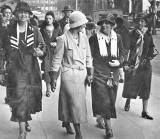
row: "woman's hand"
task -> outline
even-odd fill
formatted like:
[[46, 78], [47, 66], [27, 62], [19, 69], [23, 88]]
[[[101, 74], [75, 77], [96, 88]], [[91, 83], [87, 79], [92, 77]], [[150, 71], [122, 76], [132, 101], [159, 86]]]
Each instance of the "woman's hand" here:
[[43, 56], [44, 53], [43, 52], [40, 48], [34, 48], [35, 52], [34, 51], [33, 55], [38, 57], [40, 56]]
[[120, 62], [117, 60], [112, 60], [112, 62], [109, 62], [109, 65], [112, 67], [116, 67], [120, 66]]
[[50, 44], [52, 48], [53, 46], [53, 48], [57, 46], [57, 43], [56, 42], [51, 42]]

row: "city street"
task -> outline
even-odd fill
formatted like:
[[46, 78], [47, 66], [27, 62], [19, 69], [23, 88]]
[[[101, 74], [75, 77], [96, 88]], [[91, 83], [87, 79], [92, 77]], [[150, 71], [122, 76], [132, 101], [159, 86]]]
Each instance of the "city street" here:
[[[140, 99], [133, 100], [131, 103], [131, 108], [129, 112], [125, 112], [123, 108], [124, 107], [125, 99], [121, 98], [122, 94], [123, 84], [120, 84], [119, 87], [117, 101], [116, 105], [117, 107], [117, 119], [112, 120], [112, 123], [114, 135], [114, 139], [159, 139], [160, 133], [160, 113], [159, 109], [160, 103], [160, 74], [160, 54], [152, 61], [153, 67], [153, 73], [151, 93], [151, 97], [149, 103], [149, 112], [155, 119], [152, 121], [141, 118], [142, 104]], [[56, 92], [49, 97], [50, 98], [45, 97], [45, 84], [43, 83], [44, 88], [43, 89], [43, 111], [33, 116], [33, 121], [29, 124], [31, 124], [32, 130], [28, 135], [27, 139], [74, 139], [74, 135], [67, 135], [65, 131], [61, 126], [61, 122], [57, 120], [58, 118], [58, 100], [59, 82]], [[1, 86], [0, 87], [0, 139], [17, 139], [18, 133], [18, 124], [10, 121], [10, 109], [8, 105], [4, 104], [5, 92], [5, 88]], [[90, 88], [88, 88], [87, 97], [86, 97], [88, 109], [88, 123], [82, 125], [82, 131], [85, 139], [104, 139], [104, 130], [99, 129], [95, 126], [96, 122], [92, 115], [91, 102], [91, 95]], [[159, 47], [160, 39], [160, 35], [156, 35], [158, 36], [154, 36], [154, 40], [160, 52], [160, 45]]]

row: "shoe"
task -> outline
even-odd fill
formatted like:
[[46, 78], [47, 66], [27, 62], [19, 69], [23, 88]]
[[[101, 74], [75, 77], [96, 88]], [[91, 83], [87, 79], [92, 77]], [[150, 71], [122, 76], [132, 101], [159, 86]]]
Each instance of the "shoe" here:
[[51, 92], [50, 91], [46, 91], [46, 97], [50, 97]]
[[105, 124], [103, 118], [97, 118], [96, 123], [97, 121], [97, 125], [96, 126], [101, 129], [105, 129]]
[[67, 135], [68, 134], [72, 134], [70, 135], [74, 134], [74, 133], [70, 125], [70, 123], [66, 122], [62, 122], [62, 127], [66, 128]]
[[120, 83], [124, 83], [124, 79], [120, 79], [119, 82]]
[[129, 111], [130, 109], [130, 100], [127, 99], [125, 105], [124, 109], [125, 111]]
[[75, 139], [83, 139], [82, 136], [83, 135], [77, 135], [76, 134]]
[[31, 128], [28, 122], [26, 122], [25, 129], [27, 132], [31, 132]]
[[110, 130], [106, 129], [106, 139], [113, 137], [113, 134], [112, 129], [108, 129]]
[[27, 132], [26, 134], [26, 132], [22, 132], [20, 133], [19, 134], [18, 139], [26, 139]]
[[153, 116], [152, 118], [151, 116], [146, 113], [148, 112], [142, 112], [142, 118], [148, 119], [149, 120], [153, 120]]

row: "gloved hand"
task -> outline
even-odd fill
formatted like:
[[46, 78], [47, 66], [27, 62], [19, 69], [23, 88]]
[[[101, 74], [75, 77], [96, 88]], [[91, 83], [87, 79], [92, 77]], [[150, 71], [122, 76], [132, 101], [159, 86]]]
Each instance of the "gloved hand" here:
[[93, 81], [93, 76], [91, 75], [87, 75], [86, 79], [86, 83], [89, 87]]
[[51, 71], [50, 70], [49, 75], [51, 79], [50, 86], [51, 84], [51, 91], [54, 92], [55, 92], [56, 86], [57, 78], [59, 74], [58, 70], [57, 72], [55, 71]]
[[112, 67], [116, 67], [120, 66], [120, 62], [117, 60], [111, 60], [113, 61], [109, 62], [109, 65]]
[[52, 80], [50, 84], [51, 86], [51, 91], [54, 92], [55, 92], [56, 88], [56, 83], [57, 81], [56, 80]]
[[93, 79], [94, 69], [92, 68], [88, 68], [87, 66], [87, 72], [86, 83], [89, 87], [93, 81]]

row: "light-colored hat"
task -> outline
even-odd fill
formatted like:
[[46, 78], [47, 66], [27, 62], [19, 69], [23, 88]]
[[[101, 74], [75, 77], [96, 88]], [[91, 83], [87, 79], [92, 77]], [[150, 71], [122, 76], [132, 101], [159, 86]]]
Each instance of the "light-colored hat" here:
[[72, 12], [69, 18], [69, 24], [70, 28], [74, 28], [78, 27], [87, 23], [88, 21], [86, 17], [82, 12], [78, 11], [73, 11], [75, 12]]

